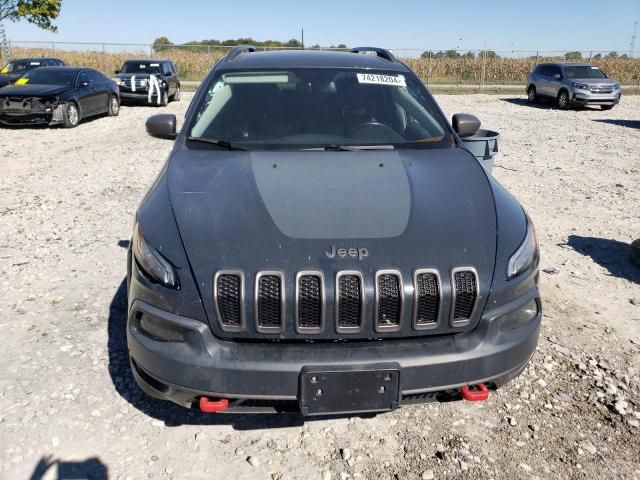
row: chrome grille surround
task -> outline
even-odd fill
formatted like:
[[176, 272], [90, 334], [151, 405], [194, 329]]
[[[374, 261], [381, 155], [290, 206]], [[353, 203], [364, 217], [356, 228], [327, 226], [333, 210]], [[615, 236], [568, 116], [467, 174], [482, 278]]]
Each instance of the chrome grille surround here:
[[[451, 270], [451, 297], [450, 320], [450, 325], [453, 327], [460, 327], [467, 326], [471, 321], [476, 312], [480, 294], [478, 274], [475, 268], [469, 266], [467, 267], [456, 267]], [[470, 314], [464, 318], [456, 319], [456, 313], [457, 291], [456, 274], [467, 272], [473, 275], [475, 283], [475, 296], [472, 309]]]
[[[335, 287], [334, 316], [335, 329], [339, 333], [359, 333], [364, 329], [365, 309], [365, 300], [363, 276], [361, 272], [353, 270], [345, 270], [336, 272]], [[359, 324], [356, 326], [340, 326], [340, 319], [341, 287], [341, 278], [350, 276], [354, 276], [358, 278], [359, 282], [359, 310]]]
[[[442, 317], [443, 301], [442, 283], [438, 269], [425, 268], [423, 269], [418, 269], [414, 271], [413, 282], [414, 291], [412, 325], [414, 330], [428, 330], [436, 328], [440, 323]], [[436, 318], [435, 322], [419, 322], [418, 316], [420, 303], [421, 299], [419, 285], [419, 277], [422, 275], [434, 275], [437, 283], [438, 303]]]
[[[246, 327], [245, 304], [244, 305], [245, 289], [245, 278], [244, 274], [241, 270], [231, 269], [224, 270], [220, 270], [215, 274], [213, 284], [213, 296], [215, 312], [221, 329], [226, 332], [237, 332], [244, 331]], [[232, 325], [223, 321], [223, 317], [220, 308], [220, 304], [221, 300], [218, 289], [220, 278], [225, 276], [234, 276], [238, 277], [240, 281], [239, 304], [239, 312], [240, 319], [237, 325]]]
[[[400, 330], [402, 326], [404, 302], [404, 289], [401, 272], [399, 270], [391, 269], [376, 270], [375, 277], [374, 315], [374, 327], [376, 332], [391, 332]], [[382, 298], [380, 290], [380, 282], [381, 278], [386, 276], [395, 276], [397, 279], [398, 296], [396, 301], [398, 302], [397, 309], [398, 310], [396, 323], [388, 324], [381, 323], [381, 319], [379, 318], [381, 305], [384, 301], [386, 303], [395, 301], [394, 299]]]
[[[302, 334], [318, 334], [324, 331], [326, 312], [326, 301], [324, 276], [322, 272], [318, 270], [307, 270], [305, 271], [301, 271], [296, 274], [296, 284], [294, 314], [294, 322], [297, 333]], [[311, 277], [317, 277], [319, 280], [319, 296], [320, 304], [319, 325], [312, 327], [301, 325], [301, 302], [301, 291], [301, 282], [303, 278], [308, 276]]]
[[[256, 274], [254, 292], [254, 312], [255, 326], [258, 333], [280, 333], [284, 332], [286, 313], [286, 303], [284, 281], [284, 276], [282, 272], [274, 270], [261, 271]], [[264, 277], [269, 277], [274, 276], [279, 278], [280, 285], [279, 292], [279, 325], [275, 326], [267, 325], [261, 325], [259, 308], [261, 289], [260, 290], [261, 279]]]

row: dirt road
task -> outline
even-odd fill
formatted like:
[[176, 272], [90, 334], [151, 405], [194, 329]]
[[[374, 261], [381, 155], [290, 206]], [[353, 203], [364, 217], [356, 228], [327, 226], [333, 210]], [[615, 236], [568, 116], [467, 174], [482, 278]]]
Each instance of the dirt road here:
[[[171, 143], [146, 136], [143, 120], [158, 109], [124, 107], [119, 118], [98, 118], [73, 129], [0, 129], [0, 270], [1, 274], [0, 329], [3, 341], [0, 359], [0, 479], [55, 478], [83, 474], [89, 478], [134, 479], [348, 479], [539, 478], [640, 479], [640, 269], [630, 263], [627, 244], [640, 235], [640, 97], [627, 97], [612, 111], [587, 110], [567, 112], [527, 106], [523, 98], [471, 95], [437, 97], [448, 115], [461, 111], [479, 114], [485, 126], [503, 135], [494, 175], [522, 201], [536, 224], [542, 252], [542, 268], [555, 267], [557, 274], [541, 273], [545, 313], [539, 350], [524, 374], [482, 404], [461, 403], [416, 406], [368, 419], [355, 418], [303, 422], [298, 416], [208, 416], [146, 398], [134, 385], [127, 362], [124, 339], [126, 243], [130, 237], [134, 210], [167, 156]], [[166, 108], [182, 118], [191, 94]]]

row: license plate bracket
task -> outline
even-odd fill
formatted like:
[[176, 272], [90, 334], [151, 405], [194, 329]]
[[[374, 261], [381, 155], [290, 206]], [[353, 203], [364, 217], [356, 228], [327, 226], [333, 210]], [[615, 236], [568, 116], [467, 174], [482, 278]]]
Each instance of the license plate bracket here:
[[300, 373], [300, 392], [299, 399], [301, 412], [306, 416], [334, 414], [346, 414], [389, 411], [398, 408], [400, 397], [400, 374], [399, 369], [390, 368], [376, 369], [357, 369], [350, 368], [330, 370], [319, 368], [311, 368], [307, 367]]

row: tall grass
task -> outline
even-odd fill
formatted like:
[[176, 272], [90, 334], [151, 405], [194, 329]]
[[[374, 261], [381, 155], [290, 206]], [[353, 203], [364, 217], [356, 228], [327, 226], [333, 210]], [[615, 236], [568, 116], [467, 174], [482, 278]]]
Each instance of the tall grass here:
[[[468, 84], [479, 83], [481, 79], [483, 59], [479, 58], [405, 58], [404, 61], [425, 81], [432, 83], [461, 83]], [[108, 75], [112, 75], [114, 70], [119, 69], [126, 60], [135, 57], [150, 57], [149, 53], [137, 51], [114, 53], [95, 51], [58, 50], [29, 48], [13, 48], [14, 57], [45, 56], [56, 56], [71, 65], [85, 66], [97, 69]], [[172, 59], [176, 64], [182, 78], [189, 80], [201, 80], [214, 64], [218, 60], [226, 54], [227, 50], [212, 48], [177, 48], [164, 50], [152, 56]], [[545, 61], [558, 61], [558, 58], [533, 57], [529, 58], [508, 58], [500, 57], [486, 59], [485, 83], [492, 84], [524, 83], [534, 64]], [[601, 58], [592, 60], [593, 64], [597, 65], [611, 77], [625, 84], [638, 84], [640, 80], [640, 59], [622, 58], [613, 59]]]

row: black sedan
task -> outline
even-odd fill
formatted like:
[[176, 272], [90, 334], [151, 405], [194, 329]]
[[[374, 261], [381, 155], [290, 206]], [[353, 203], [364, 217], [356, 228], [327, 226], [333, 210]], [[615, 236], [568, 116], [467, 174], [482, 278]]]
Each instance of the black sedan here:
[[12, 60], [3, 67], [0, 71], [0, 87], [15, 83], [15, 82], [27, 72], [36, 68], [51, 66], [63, 66], [66, 64], [58, 58], [44, 57], [42, 58], [24, 58]]
[[68, 128], [76, 127], [83, 118], [106, 113], [110, 116], [119, 115], [120, 101], [118, 88], [113, 81], [93, 69], [72, 67], [43, 67], [29, 71], [13, 85], [0, 88], [0, 124], [9, 125], [41, 124], [50, 125], [63, 125]]

